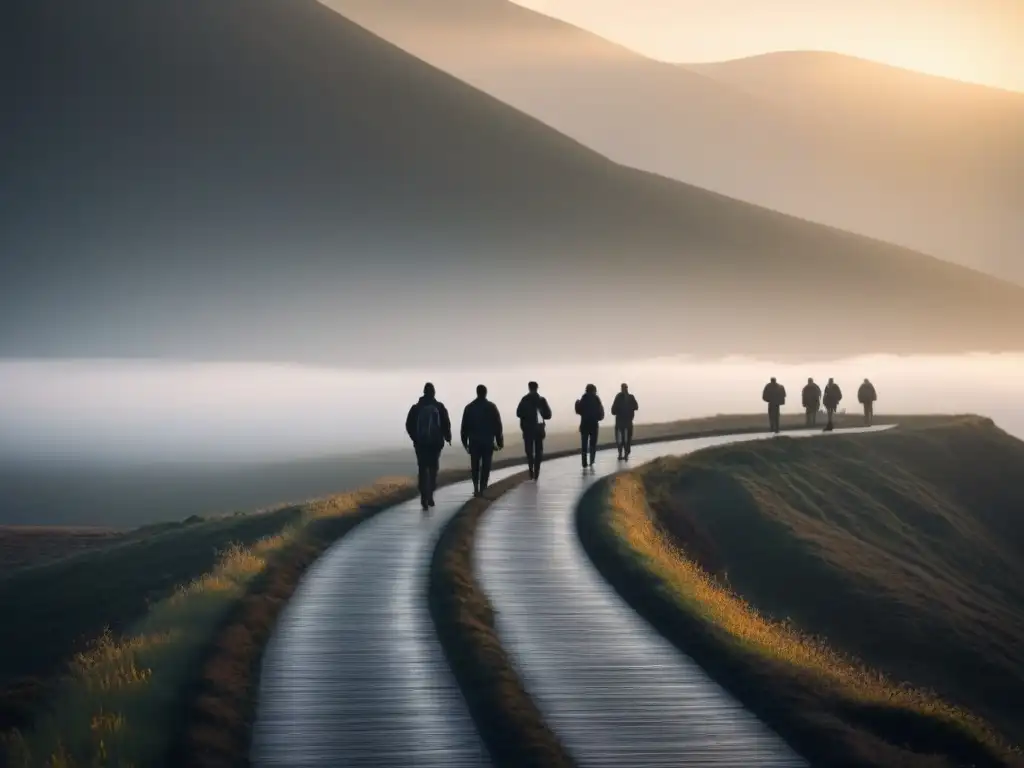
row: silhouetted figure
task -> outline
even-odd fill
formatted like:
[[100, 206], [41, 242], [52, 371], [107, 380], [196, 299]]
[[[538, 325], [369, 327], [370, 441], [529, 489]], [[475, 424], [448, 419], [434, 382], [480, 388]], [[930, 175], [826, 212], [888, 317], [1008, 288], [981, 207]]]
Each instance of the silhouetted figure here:
[[873, 422], [873, 405], [877, 398], [877, 393], [872, 383], [866, 377], [858, 390], [858, 401], [863, 405], [864, 413], [865, 426], [872, 426]]
[[502, 422], [499, 411], [495, 404], [487, 399], [487, 387], [481, 384], [476, 387], [477, 397], [466, 406], [463, 413], [460, 432], [461, 442], [471, 458], [471, 473], [475, 496], [479, 496], [487, 489], [494, 450], [501, 450], [504, 446]]
[[620, 392], [615, 395], [610, 413], [615, 417], [615, 433], [619, 460], [628, 459], [631, 451], [631, 445], [633, 434], [634, 415], [639, 408], [635, 397], [629, 393], [627, 383], [622, 383]]
[[805, 410], [807, 427], [812, 427], [816, 426], [817, 414], [821, 406], [822, 392], [820, 387], [814, 382], [813, 378], [808, 378], [808, 382], [802, 391], [802, 404]]
[[833, 417], [842, 399], [842, 393], [840, 388], [830, 376], [823, 393], [823, 404], [827, 413], [827, 423], [825, 427], [826, 432], [834, 430]]
[[423, 512], [434, 505], [433, 493], [436, 489], [440, 455], [446, 441], [450, 446], [452, 439], [450, 418], [446, 407], [436, 399], [434, 385], [428, 382], [424, 385], [423, 396], [410, 408], [406, 422], [406, 431], [413, 443], [416, 453], [418, 468], [418, 484]]
[[596, 385], [588, 384], [582, 397], [575, 402], [575, 411], [580, 417], [581, 450], [582, 466], [587, 469], [589, 456], [589, 466], [593, 466], [596, 456], [599, 427], [599, 423], [604, 419], [605, 415], [604, 407], [598, 395]]
[[775, 377], [771, 377], [770, 382], [766, 384], [763, 390], [762, 398], [768, 405], [769, 427], [771, 432], [776, 433], [780, 432], [780, 412], [781, 406], [785, 404], [786, 396], [786, 391], [783, 385], [777, 382]]
[[546, 398], [539, 395], [537, 382], [532, 381], [527, 384], [529, 392], [521, 400], [517, 408], [516, 414], [519, 419], [531, 479], [537, 479], [543, 459], [543, 445], [546, 434], [546, 420], [552, 419], [552, 413]]

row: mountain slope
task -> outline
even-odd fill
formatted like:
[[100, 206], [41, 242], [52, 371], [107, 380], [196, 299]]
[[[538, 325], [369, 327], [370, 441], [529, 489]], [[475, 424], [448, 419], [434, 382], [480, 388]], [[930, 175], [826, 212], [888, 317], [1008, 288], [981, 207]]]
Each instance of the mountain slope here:
[[843, 56], [824, 54], [775, 54], [719, 64], [676, 66], [650, 60], [594, 35], [503, 0], [324, 0], [328, 5], [413, 54], [490, 93], [624, 164], [661, 174], [774, 209], [913, 248], [1024, 284], [1024, 221], [1015, 213], [1024, 207], [1024, 95], [930, 77]]
[[[312, 0], [180, 0], [106, 0], [86, 6], [69, 0], [11, 0], [0, 28], [7, 151], [0, 159], [0, 356], [173, 356], [197, 359], [255, 359], [378, 365], [499, 361], [523, 354], [546, 360], [660, 353], [822, 353], [1019, 348], [1024, 340], [1024, 290], [906, 250], [817, 226], [661, 178], [623, 168], [393, 47]], [[628, 322], [606, 322], [613, 301]]]

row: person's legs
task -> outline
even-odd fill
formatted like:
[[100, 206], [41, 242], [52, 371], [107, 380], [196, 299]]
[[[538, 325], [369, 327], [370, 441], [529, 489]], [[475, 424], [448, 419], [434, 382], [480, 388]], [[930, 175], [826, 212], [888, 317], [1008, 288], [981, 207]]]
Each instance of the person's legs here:
[[593, 466], [596, 457], [597, 445], [599, 428], [596, 424], [592, 429], [592, 430], [589, 436], [589, 448], [590, 466]]
[[834, 429], [833, 422], [833, 416], [835, 409], [831, 407], [826, 407], [827, 417], [827, 421], [825, 429], [830, 430]]
[[809, 408], [805, 408], [805, 427], [813, 427], [813, 411]]
[[480, 488], [481, 492], [487, 489], [489, 482], [489, 478], [493, 457], [493, 447], [488, 447], [480, 450]]
[[625, 425], [617, 423], [615, 426], [615, 438], [618, 456], [619, 460], [624, 458], [625, 429]]
[[581, 455], [582, 465], [585, 469], [587, 466], [588, 446], [589, 432], [587, 428], [583, 428], [580, 433], [581, 437]]
[[529, 432], [523, 432], [524, 451], [527, 461], [529, 473], [531, 479], [535, 477], [536, 466], [535, 443], [535, 438], [533, 434]]
[[535, 437], [534, 458], [534, 479], [539, 478], [539, 473], [541, 465], [543, 461], [544, 449], [544, 436], [539, 435]]
[[427, 453], [422, 447], [416, 446], [415, 450], [416, 454], [418, 470], [418, 487], [422, 506], [424, 510], [427, 509], [429, 500], [429, 463]]
[[770, 431], [777, 434], [779, 431], [780, 407], [776, 405], [769, 405], [769, 413]]
[[474, 491], [474, 495], [478, 495], [481, 489], [481, 471], [482, 453], [475, 445], [470, 445], [471, 475]]
[[428, 471], [429, 477], [429, 487], [428, 504], [431, 508], [435, 505], [433, 495], [437, 485], [437, 478], [439, 470], [439, 461], [442, 448], [437, 448], [430, 450]]
[[631, 451], [631, 446], [633, 435], [633, 422], [627, 422], [625, 429], [625, 458], [629, 458]]
[[873, 403], [869, 402], [864, 404], [865, 418], [865, 422], [866, 426], [871, 426], [873, 421]]

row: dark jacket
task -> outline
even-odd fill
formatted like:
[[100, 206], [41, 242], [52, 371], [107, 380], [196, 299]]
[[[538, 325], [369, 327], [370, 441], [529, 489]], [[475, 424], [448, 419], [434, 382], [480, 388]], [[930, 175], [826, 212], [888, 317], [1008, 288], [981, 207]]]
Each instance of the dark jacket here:
[[862, 404], [871, 403], [877, 400], [877, 395], [874, 386], [869, 382], [863, 382], [858, 389], [858, 402]]
[[611, 409], [611, 413], [615, 418], [617, 424], [629, 424], [633, 422], [635, 413], [638, 409], [637, 399], [630, 393], [624, 393], [620, 391], [615, 397]]
[[823, 403], [826, 409], [835, 410], [838, 406], [842, 398], [842, 392], [837, 383], [826, 384], [823, 395]]
[[538, 426], [537, 416], [538, 412], [543, 419], [549, 420], [553, 417], [548, 401], [537, 393], [528, 393], [520, 400], [516, 414], [520, 423], [520, 428], [523, 433], [528, 433], [536, 431]]
[[579, 431], [583, 433], [591, 429], [597, 428], [599, 422], [603, 420], [605, 416], [604, 406], [599, 396], [595, 393], [587, 392], [575, 403], [575, 411], [580, 417], [580, 427]]
[[497, 445], [500, 449], [504, 446], [502, 422], [499, 411], [496, 405], [485, 398], [478, 397], [469, 403], [464, 410], [461, 424], [460, 435], [462, 444], [468, 448], [472, 445], [487, 448]]
[[811, 409], [816, 410], [821, 406], [822, 393], [821, 389], [816, 383], [806, 384], [802, 391], [802, 404], [805, 409]]
[[786, 391], [783, 385], [776, 382], [769, 382], [763, 389], [762, 399], [771, 406], [779, 407], [785, 404], [786, 396]]
[[437, 407], [440, 418], [440, 433], [439, 438], [432, 447], [442, 448], [445, 441], [450, 443], [452, 439], [451, 426], [449, 414], [445, 406], [434, 398], [423, 396], [410, 408], [406, 421], [406, 431], [413, 443], [417, 445], [416, 429], [418, 416], [421, 408], [431, 404]]

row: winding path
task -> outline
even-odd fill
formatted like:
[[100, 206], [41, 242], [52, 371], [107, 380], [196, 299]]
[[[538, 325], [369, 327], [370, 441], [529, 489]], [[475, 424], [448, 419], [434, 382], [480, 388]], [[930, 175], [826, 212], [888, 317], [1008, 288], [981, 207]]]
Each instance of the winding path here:
[[[418, 499], [397, 506], [362, 524], [328, 551], [309, 570], [284, 611], [265, 654], [251, 758], [253, 766], [369, 766], [450, 767], [489, 766], [491, 762], [448, 667], [428, 613], [427, 584], [430, 557], [440, 530], [471, 493], [471, 483], [461, 483], [437, 490], [435, 507], [428, 516], [421, 513]], [[522, 470], [517, 467], [493, 472], [493, 481]]]
[[[580, 765], [649, 768], [662, 765], [793, 766], [803, 763], [778, 739], [636, 615], [601, 579], [581, 549], [572, 523], [578, 496], [595, 478], [622, 468], [612, 452], [600, 451], [595, 472], [582, 475], [578, 457], [548, 461], [539, 483], [526, 483], [499, 500], [485, 517], [477, 547], [478, 574], [497, 611], [498, 630], [527, 688]], [[440, 530], [470, 495], [470, 483], [460, 483], [437, 491], [437, 507], [425, 517], [416, 500], [395, 507], [362, 524], [332, 548], [308, 571], [283, 613], [264, 657], [251, 760], [256, 767], [273, 766], [490, 766], [490, 761], [434, 633], [426, 602], [429, 561]], [[635, 446], [631, 464], [717, 444], [768, 437], [764, 435], [742, 435]], [[493, 481], [522, 470], [518, 467], [493, 472]]]
[[[624, 467], [612, 452], [599, 453], [594, 472], [582, 473], [578, 457], [546, 465], [539, 483], [525, 483], [497, 501], [483, 519], [476, 545], [476, 572], [494, 607], [498, 632], [526, 687], [547, 720], [581, 766], [633, 766], [637, 768], [668, 766], [803, 766], [806, 762], [642, 619], [609, 587], [586, 557], [575, 530], [574, 513], [578, 498], [594, 480]], [[631, 465], [669, 454], [683, 454], [710, 446], [771, 437], [765, 434], [692, 439], [634, 447]], [[816, 431], [786, 433], [791, 436], [822, 435]]]

